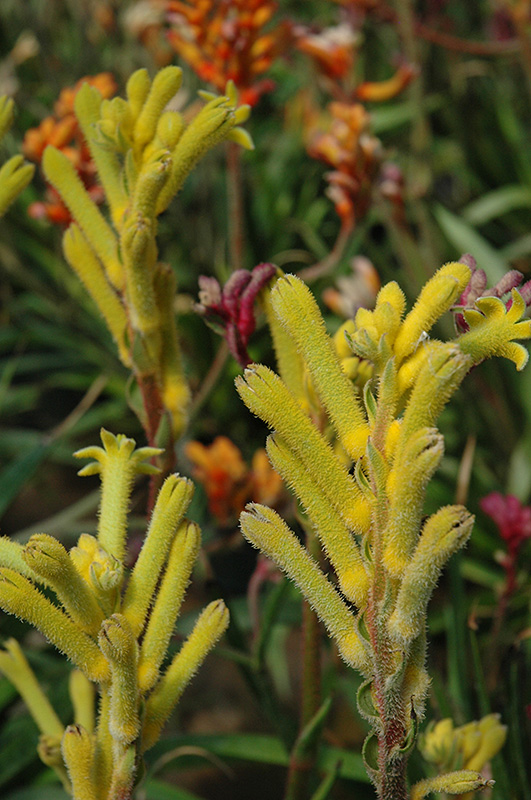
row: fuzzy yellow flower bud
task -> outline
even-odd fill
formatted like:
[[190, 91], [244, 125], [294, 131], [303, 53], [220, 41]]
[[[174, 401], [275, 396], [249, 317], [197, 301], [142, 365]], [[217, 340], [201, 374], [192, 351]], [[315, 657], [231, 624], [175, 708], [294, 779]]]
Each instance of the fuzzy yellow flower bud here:
[[200, 546], [200, 532], [198, 526], [185, 520], [181, 525], [171, 547], [165, 572], [152, 609], [142, 641], [139, 663], [139, 679], [140, 691], [144, 694], [154, 685], [159, 673], [159, 669], [165, 655], [185, 593]]
[[[369, 573], [362, 561], [360, 550], [351, 532], [327, 498], [315, 485], [307, 471], [298, 462], [285, 445], [280, 437], [273, 435], [267, 439], [267, 452], [273, 466], [282, 477], [288, 486], [292, 487], [298, 497], [305, 512], [314, 526], [325, 551], [338, 577], [339, 584], [345, 596], [359, 608], [364, 608], [369, 587]], [[369, 520], [368, 505], [367, 510], [367, 520], [363, 527], [368, 528]], [[363, 505], [366, 501], [360, 500], [360, 513]]]
[[127, 366], [132, 365], [128, 347], [126, 343], [128, 322], [124, 307], [108, 280], [101, 264], [92, 248], [79, 227], [73, 222], [63, 236], [63, 251], [66, 259], [85, 287], [102, 315], [117, 346], [121, 360]]
[[139, 69], [132, 74], [129, 78], [126, 85], [126, 94], [132, 116], [135, 121], [137, 119], [148, 96], [150, 90], [151, 82], [148, 73], [146, 69]]
[[23, 550], [23, 557], [27, 565], [37, 574], [42, 576], [49, 586], [53, 588], [58, 598], [72, 619], [86, 632], [96, 636], [103, 618], [103, 614], [94, 595], [78, 573], [63, 545], [55, 538], [46, 534], [35, 534], [30, 539]]
[[359, 511], [361, 494], [353, 479], [315, 426], [277, 375], [261, 364], [245, 370], [244, 376], [236, 378], [236, 388], [249, 409], [277, 431], [290, 450], [300, 461], [337, 511], [350, 529], [361, 531]]
[[444, 440], [435, 428], [421, 428], [412, 435], [400, 457], [393, 466], [392, 481], [386, 481], [389, 500], [388, 520], [384, 533], [383, 563], [392, 577], [400, 577], [410, 559], [417, 540], [423, 511], [425, 488], [441, 461], [444, 450]]
[[109, 664], [112, 677], [110, 692], [110, 712], [109, 727], [113, 737], [123, 744], [130, 744], [137, 737], [139, 730], [139, 696], [137, 675], [138, 649], [137, 643], [130, 625], [126, 617], [121, 614], [114, 614], [103, 623], [98, 638], [99, 645]]
[[94, 744], [92, 736], [80, 725], [71, 725], [66, 728], [62, 742], [62, 752], [72, 786], [73, 796], [78, 800], [98, 800], [98, 794], [94, 780]]
[[69, 555], [75, 567], [96, 597], [105, 616], [109, 616], [116, 608], [123, 579], [123, 566], [115, 557], [108, 554], [99, 544], [96, 538], [88, 534], [81, 534], [78, 541], [77, 545], [70, 550]]
[[42, 162], [43, 168], [47, 179], [59, 193], [96, 254], [104, 266], [107, 275], [114, 288], [121, 291], [124, 287], [124, 277], [123, 268], [118, 255], [118, 242], [111, 228], [104, 218], [84, 187], [72, 163], [63, 153], [52, 146], [48, 146], [44, 152]]
[[147, 613], [152, 601], [154, 591], [179, 525], [191, 500], [193, 493], [193, 484], [185, 478], [175, 474], [168, 477], [160, 490], [143, 545], [129, 580], [122, 606], [122, 610], [132, 627], [135, 636], [139, 635], [143, 628]]
[[219, 600], [211, 603], [203, 610], [191, 633], [146, 702], [145, 718], [142, 736], [142, 752], [146, 751], [155, 743], [163, 726], [187, 685], [209, 652], [226, 630], [229, 620], [229, 613], [223, 601]]
[[396, 640], [407, 644], [421, 633], [424, 623], [427, 604], [435, 586], [442, 568], [452, 554], [465, 544], [470, 535], [475, 519], [463, 506], [447, 506], [442, 508], [428, 519], [423, 528], [416, 548], [403, 573], [395, 607], [389, 621], [389, 631]]
[[161, 193], [157, 207], [157, 213], [161, 213], [180, 189], [188, 175], [207, 151], [226, 138], [229, 132], [234, 126], [234, 109], [227, 97], [217, 97], [204, 106], [186, 128], [180, 137], [176, 146], [171, 152], [173, 168], [166, 186]]
[[243, 534], [249, 541], [277, 563], [297, 585], [336, 642], [343, 659], [349, 664], [361, 670], [365, 668], [365, 653], [357, 631], [355, 617], [313, 559], [284, 521], [272, 510], [259, 504], [251, 503], [241, 515], [240, 522]]
[[342, 370], [332, 341], [326, 332], [323, 320], [313, 296], [307, 286], [299, 279], [294, 276], [285, 276], [277, 281], [271, 293], [271, 303], [281, 322], [293, 338], [307, 365], [311, 375], [313, 384], [336, 430], [343, 447], [353, 459], [360, 457], [364, 451], [367, 439], [368, 429], [359, 399], [352, 384]]
[[70, 658], [92, 681], [105, 681], [111, 676], [104, 658], [93, 639], [83, 632], [63, 611], [53, 604], [28, 580], [10, 569], [0, 568], [0, 607], [5, 611], [25, 620], [41, 631], [45, 637]]
[[[158, 72], [153, 81], [136, 120], [133, 134], [135, 150], [139, 152], [152, 140], [155, 135], [158, 122], [165, 107], [180, 88], [182, 79], [182, 70], [174, 66], [168, 66]], [[143, 72], [133, 80], [131, 78], [127, 88], [130, 105], [133, 98], [140, 98], [145, 90], [146, 83]], [[132, 113], [134, 117], [136, 109], [132, 107]]]
[[433, 792], [446, 792], [447, 794], [458, 795], [494, 786], [494, 781], [484, 779], [478, 772], [467, 770], [458, 770], [458, 771], [423, 780], [413, 786], [411, 790], [410, 800], [422, 800], [429, 794]]
[[32, 179], [35, 171], [35, 165], [26, 163], [21, 155], [15, 155], [6, 162], [0, 169], [0, 217], [3, 216], [9, 207], [23, 190], [28, 186]]
[[397, 335], [394, 345], [394, 351], [399, 362], [414, 352], [422, 336], [430, 331], [435, 322], [449, 309], [466, 287], [470, 279], [471, 272], [467, 265], [456, 262], [447, 264], [436, 272], [434, 276], [425, 284], [413, 308], [406, 317]]

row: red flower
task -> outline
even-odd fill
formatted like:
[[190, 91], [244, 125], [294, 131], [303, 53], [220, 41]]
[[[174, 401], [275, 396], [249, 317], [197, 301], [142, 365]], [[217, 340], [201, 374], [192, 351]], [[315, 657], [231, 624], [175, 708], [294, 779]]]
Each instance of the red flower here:
[[517, 559], [519, 551], [524, 542], [531, 537], [531, 507], [522, 505], [516, 496], [510, 495], [504, 496], [497, 492], [493, 492], [480, 500], [480, 507], [497, 525], [501, 537], [507, 544], [507, 553], [504, 557], [502, 563], [506, 572], [507, 582], [505, 592], [506, 596], [512, 594], [516, 588], [516, 575]]

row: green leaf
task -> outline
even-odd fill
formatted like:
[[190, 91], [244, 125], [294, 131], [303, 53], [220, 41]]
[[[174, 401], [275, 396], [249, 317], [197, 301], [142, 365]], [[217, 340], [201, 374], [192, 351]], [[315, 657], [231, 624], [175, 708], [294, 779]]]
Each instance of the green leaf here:
[[[407, 102], [391, 104], [378, 108], [371, 112], [371, 129], [374, 134], [379, 135], [395, 129], [409, 123], [416, 118], [417, 111], [415, 103]], [[441, 95], [432, 95], [423, 99], [423, 110], [431, 113], [441, 108], [445, 102], [445, 98]]]
[[455, 247], [456, 257], [468, 252], [472, 254], [477, 261], [479, 267], [485, 270], [490, 284], [493, 285], [498, 282], [509, 269], [508, 263], [501, 252], [497, 250], [466, 221], [440, 205], [435, 205], [434, 212], [436, 219], [449, 242]]
[[[223, 759], [232, 759], [277, 765], [286, 767], [289, 763], [289, 753], [279, 738], [267, 735], [244, 733], [246, 734], [195, 735], [171, 736], [156, 744], [150, 752], [150, 761], [154, 761], [170, 750], [184, 746], [201, 748], [210, 752]], [[317, 767], [321, 772], [329, 772], [333, 770], [337, 761], [342, 761], [339, 774], [341, 778], [365, 783], [369, 782], [360, 754], [324, 744], [320, 751]], [[172, 764], [172, 769], [181, 769], [190, 764], [190, 757], [184, 756]]]
[[531, 234], [528, 233], [520, 237], [512, 242], [501, 248], [500, 252], [507, 261], [509, 262], [531, 254]]
[[49, 453], [53, 443], [46, 441], [41, 441], [36, 446], [31, 449], [21, 453], [9, 466], [0, 473], [0, 516], [4, 515], [3, 514], [27, 482], [31, 479], [33, 475]]
[[3, 786], [38, 759], [37, 752], [38, 733], [34, 722], [27, 716], [22, 716], [10, 720], [8, 723], [4, 724], [0, 732], [0, 786]]
[[[50, 769], [51, 779], [55, 783], [48, 785], [43, 785], [38, 781], [33, 786], [23, 789], [16, 790], [6, 795], [2, 795], [3, 800], [69, 800], [69, 796], [59, 784], [56, 776]], [[46, 776], [47, 772], [42, 774]]]
[[516, 208], [527, 208], [531, 207], [531, 189], [521, 185], [510, 185], [499, 188], [484, 195], [471, 203], [463, 209], [462, 213], [467, 222], [472, 225], [480, 226]]

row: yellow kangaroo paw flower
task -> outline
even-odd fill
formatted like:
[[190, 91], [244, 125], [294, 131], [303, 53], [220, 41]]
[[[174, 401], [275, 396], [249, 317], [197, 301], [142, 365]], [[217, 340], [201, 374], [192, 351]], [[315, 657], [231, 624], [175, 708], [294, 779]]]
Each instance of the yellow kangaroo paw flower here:
[[62, 544], [55, 538], [46, 534], [35, 534], [30, 538], [23, 551], [23, 558], [30, 568], [37, 574], [42, 576], [55, 592], [58, 598], [72, 619], [87, 633], [96, 636], [103, 620], [103, 614], [94, 596], [79, 574]]
[[363, 454], [367, 440], [368, 428], [359, 399], [352, 384], [342, 370], [331, 338], [326, 332], [323, 320], [313, 296], [307, 286], [299, 279], [294, 276], [285, 276], [277, 281], [271, 292], [271, 303], [281, 322], [293, 338], [307, 365], [317, 392], [328, 413], [340, 440], [348, 454], [355, 460]]
[[192, 482], [174, 473], [166, 479], [158, 495], [145, 540], [130, 577], [122, 606], [122, 611], [130, 623], [135, 636], [139, 635], [143, 628], [158, 580], [180, 523], [192, 498], [194, 488]]
[[183, 185], [185, 179], [205, 153], [217, 144], [227, 138], [227, 134], [235, 126], [234, 109], [227, 97], [217, 97], [204, 106], [185, 129], [176, 146], [171, 153], [173, 168], [167, 183], [160, 195], [157, 207], [157, 214], [162, 213]]
[[437, 271], [433, 277], [425, 284], [413, 308], [406, 317], [399, 331], [394, 344], [394, 351], [399, 362], [414, 352], [422, 335], [428, 333], [436, 321], [450, 308], [467, 286], [470, 279], [471, 271], [465, 264], [455, 262], [447, 264]]
[[484, 297], [476, 301], [477, 310], [465, 311], [464, 316], [470, 327], [468, 332], [458, 337], [457, 342], [458, 347], [472, 358], [474, 364], [478, 364], [485, 359], [494, 356], [500, 356], [512, 360], [519, 371], [525, 367], [529, 355], [527, 349], [513, 340], [531, 338], [531, 320], [519, 321], [525, 310], [525, 302], [517, 290], [512, 288], [512, 305], [508, 312], [500, 299], [493, 297]]
[[[158, 72], [155, 76], [136, 120], [133, 131], [133, 137], [135, 153], [139, 155], [144, 147], [152, 140], [155, 135], [158, 122], [165, 107], [180, 88], [182, 80], [182, 71], [179, 67], [168, 66]], [[145, 90], [146, 83], [143, 74], [135, 79], [136, 83], [128, 84], [128, 94], [130, 104], [133, 97], [140, 99]]]
[[250, 503], [240, 517], [241, 528], [244, 535], [249, 541], [277, 563], [297, 585], [331, 635], [336, 641], [340, 654], [347, 664], [363, 671], [366, 667], [365, 652], [357, 631], [355, 615], [350, 611], [335, 589], [322, 572], [319, 567], [286, 524], [273, 510], [258, 504]]
[[462, 506], [447, 506], [442, 508], [428, 519], [422, 531], [416, 548], [408, 564], [404, 570], [394, 610], [389, 621], [389, 630], [397, 640], [408, 643], [421, 633], [425, 621], [427, 604], [435, 586], [443, 566], [453, 554], [465, 544], [471, 533], [475, 518]]
[[472, 365], [471, 357], [462, 353], [458, 345], [451, 343], [446, 343], [427, 351], [426, 359], [416, 381], [405, 410], [395, 457], [398, 462], [410, 439], [418, 429], [432, 427], [449, 399], [459, 386]]
[[229, 622], [229, 613], [222, 600], [211, 602], [203, 611], [191, 633], [146, 702], [145, 720], [142, 735], [142, 752], [146, 751], [157, 741], [161, 730], [187, 685], [209, 652], [226, 630]]
[[296, 343], [281, 323], [277, 315], [273, 310], [271, 302], [271, 289], [266, 289], [262, 294], [262, 304], [272, 338], [278, 371], [282, 380], [304, 410], [306, 410], [308, 404], [306, 396], [305, 383], [305, 375], [306, 371], [303, 359], [297, 348]]
[[111, 283], [118, 291], [122, 291], [124, 287], [124, 275], [123, 268], [118, 255], [118, 242], [112, 230], [88, 194], [71, 162], [63, 153], [52, 146], [48, 146], [44, 152], [42, 162], [43, 168], [47, 179], [59, 193], [98, 257], [104, 266], [107, 275]]
[[249, 409], [277, 431], [289, 448], [299, 459], [339, 513], [348, 527], [361, 532], [359, 513], [360, 502], [360, 492], [354, 481], [315, 426], [301, 408], [277, 375], [263, 365], [257, 365], [246, 370], [243, 377], [236, 378], [236, 388]]
[[5, 611], [27, 621], [42, 632], [44, 636], [79, 667], [83, 670], [89, 679], [97, 682], [109, 680], [110, 674], [106, 661], [95, 642], [76, 625], [66, 614], [44, 597], [38, 589], [24, 577], [7, 568], [0, 568], [0, 607]]
[[[354, 602], [359, 609], [365, 607], [369, 586], [369, 576], [361, 558], [360, 550], [351, 532], [326, 497], [315, 484], [310, 476], [288, 449], [280, 437], [273, 435], [268, 437], [266, 448], [272, 465], [298, 497], [306, 513], [316, 530], [325, 552], [335, 571], [342, 591], [348, 599]], [[364, 499], [360, 497], [360, 510], [367, 514], [367, 528], [370, 520], [368, 507]]]
[[91, 446], [78, 451], [73, 455], [78, 458], [89, 458], [96, 459], [81, 469], [78, 474], [82, 476], [100, 474], [101, 478], [101, 495], [98, 532], [98, 540], [103, 549], [122, 563], [124, 558], [126, 538], [126, 525], [128, 505], [134, 479], [137, 474], [154, 474], [160, 470], [145, 461], [163, 452], [157, 448], [146, 447], [135, 450], [135, 441], [122, 435], [115, 436], [102, 428], [101, 437], [104, 447]]
[[445, 792], [448, 794], [460, 795], [469, 792], [474, 792], [494, 785], [494, 781], [485, 779], [477, 772], [469, 770], [461, 770], [426, 779], [419, 782], [412, 787], [410, 796], [411, 800], [422, 800], [429, 794], [433, 792], [440, 793]]
[[120, 223], [124, 212], [127, 207], [128, 201], [121, 177], [121, 166], [117, 154], [110, 148], [98, 141], [98, 130], [97, 126], [101, 119], [102, 97], [97, 88], [84, 83], [76, 95], [74, 101], [74, 109], [82, 131], [97, 169], [99, 179], [104, 189], [106, 198], [110, 208], [113, 221], [117, 227]]
[[101, 800], [98, 794], [94, 780], [94, 742], [92, 736], [80, 725], [69, 725], [65, 731], [62, 742], [62, 752], [72, 786], [73, 800]]
[[98, 640], [101, 649], [109, 664], [112, 677], [110, 688], [109, 729], [114, 739], [119, 740], [120, 746], [131, 744], [137, 737], [140, 727], [139, 714], [138, 665], [138, 647], [134, 634], [126, 617], [121, 614], [114, 614], [102, 624]]
[[150, 90], [151, 82], [147, 70], [143, 68], [134, 72], [129, 78], [126, 85], [126, 94], [132, 118], [136, 121], [143, 107]]
[[21, 544], [12, 540], [5, 536], [0, 536], [0, 567], [6, 567], [19, 573], [30, 579], [39, 581], [45, 583], [45, 581], [39, 578], [27, 564], [23, 557], [24, 546]]
[[28, 186], [32, 179], [35, 171], [35, 165], [26, 163], [21, 155], [15, 155], [6, 162], [0, 169], [0, 217], [3, 216], [9, 207], [23, 190]]
[[418, 538], [423, 510], [426, 486], [440, 463], [444, 452], [444, 440], [435, 428], [421, 428], [412, 435], [399, 459], [395, 462], [390, 478], [387, 482], [387, 492], [390, 499], [387, 524], [384, 533], [383, 563], [390, 575], [395, 578], [400, 577], [410, 559]]
[[152, 688], [158, 678], [159, 670], [167, 650], [198, 553], [200, 545], [200, 532], [198, 526], [185, 520], [181, 525], [172, 544], [165, 573], [156, 597], [142, 641], [139, 662], [139, 679], [140, 690], [143, 695]]
[[72, 223], [63, 236], [63, 251], [66, 259], [83, 284], [102, 315], [113, 338], [118, 348], [120, 359], [126, 366], [131, 367], [131, 359], [127, 342], [127, 317], [122, 303], [114, 289], [111, 287], [101, 264], [81, 230], [76, 224]]

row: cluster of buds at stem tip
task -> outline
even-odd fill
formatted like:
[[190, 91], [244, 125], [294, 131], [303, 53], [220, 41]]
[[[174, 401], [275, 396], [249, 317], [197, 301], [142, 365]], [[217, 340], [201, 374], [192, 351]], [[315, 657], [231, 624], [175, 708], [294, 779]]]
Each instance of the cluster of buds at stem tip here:
[[[249, 504], [241, 517], [241, 529], [250, 542], [271, 558], [292, 578], [321, 619], [345, 661], [365, 676], [357, 698], [360, 711], [373, 728], [364, 748], [365, 763], [381, 797], [391, 797], [397, 766], [413, 745], [430, 680], [425, 665], [427, 604], [447, 559], [467, 542], [475, 520], [462, 505], [446, 506], [424, 520], [425, 489], [443, 457], [444, 441], [436, 426], [438, 416], [469, 370], [490, 356], [509, 357], [520, 371], [527, 361], [527, 350], [515, 340], [531, 338], [531, 320], [521, 320], [526, 302], [513, 286], [509, 307], [495, 294], [481, 297], [462, 313], [469, 329], [446, 343], [428, 335], [440, 316], [452, 309], [468, 289], [473, 273], [467, 262], [447, 263], [426, 283], [412, 309], [406, 314], [406, 298], [396, 282], [385, 284], [378, 293], [374, 310], [359, 308], [353, 321], [342, 328], [342, 345], [329, 336], [313, 295], [299, 278], [289, 275], [277, 279], [264, 302], [275, 345], [279, 375], [263, 365], [251, 365], [235, 383], [245, 404], [273, 430], [266, 447], [272, 464], [296, 495], [307, 523], [314, 528], [337, 579], [332, 581], [276, 512], [259, 504]], [[353, 356], [370, 365], [362, 390], [342, 366], [348, 348]], [[465, 771], [447, 779], [441, 791], [470, 791], [478, 776]], [[315, 415], [315, 401], [320, 402], [321, 414]]]
[[[7, 210], [19, 195], [29, 184], [34, 174], [34, 166], [26, 163], [21, 155], [14, 155], [0, 167], [0, 217], [4, 215]], [[0, 143], [11, 126], [14, 115], [14, 101], [3, 94], [0, 98]]]
[[[127, 531], [127, 511], [135, 476], [158, 471], [149, 461], [161, 451], [154, 447], [135, 448], [134, 440], [102, 430], [102, 447], [89, 447], [75, 453], [76, 457], [93, 459], [79, 473], [101, 475], [101, 499], [97, 537], [82, 533], [76, 546], [68, 552], [58, 540], [47, 534], [34, 534], [25, 546], [0, 538], [0, 608], [32, 624], [76, 666], [69, 682], [75, 723], [65, 728], [40, 687], [18, 644], [11, 639], [0, 653], [0, 671], [18, 688], [41, 733], [38, 752], [44, 762], [53, 768], [74, 800], [129, 796], [143, 753], [155, 743], [188, 682], [227, 627], [229, 614], [222, 601], [213, 601], [204, 609], [187, 639], [166, 668], [162, 668], [200, 546], [200, 530], [184, 516], [193, 494], [193, 483], [175, 473], [167, 477], [160, 489], [139, 557], [126, 580], [124, 567]], [[94, 683], [99, 684], [99, 709], [96, 713]], [[49, 591], [55, 594], [56, 603], [48, 598]]]
[[88, 291], [104, 319], [116, 343], [121, 360], [134, 371], [144, 399], [143, 423], [151, 442], [161, 443], [180, 434], [187, 420], [190, 391], [184, 375], [173, 307], [176, 285], [173, 269], [159, 262], [156, 237], [158, 218], [182, 186], [189, 173], [209, 150], [224, 140], [232, 140], [247, 148], [253, 147], [250, 136], [239, 126], [249, 115], [249, 106], [239, 105], [235, 85], [228, 83], [224, 97], [208, 95], [206, 104], [188, 124], [178, 111], [166, 108], [181, 86], [181, 69], [167, 66], [150, 79], [144, 68], [132, 74], [126, 85], [126, 98], [103, 99], [96, 87], [84, 82], [74, 97], [74, 112], [104, 192], [109, 219], [93, 200], [68, 157], [59, 149], [49, 145], [43, 152], [42, 163], [45, 175], [68, 209], [73, 221], [64, 235], [63, 245], [65, 257]]

